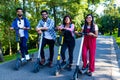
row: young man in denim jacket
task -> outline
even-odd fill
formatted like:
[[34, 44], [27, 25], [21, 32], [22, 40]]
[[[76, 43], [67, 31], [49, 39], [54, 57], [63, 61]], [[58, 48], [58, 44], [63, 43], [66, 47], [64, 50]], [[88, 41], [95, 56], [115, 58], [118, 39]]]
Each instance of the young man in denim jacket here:
[[23, 9], [21, 8], [17, 8], [16, 10], [17, 16], [13, 21], [10, 29], [12, 29], [10, 30], [14, 29], [16, 33], [16, 36], [19, 36], [20, 40], [20, 49], [22, 56], [21, 60], [23, 61], [24, 60], [29, 60], [30, 58], [28, 54], [27, 42], [29, 34], [28, 35], [28, 31], [30, 28], [30, 24], [27, 18], [23, 17]]

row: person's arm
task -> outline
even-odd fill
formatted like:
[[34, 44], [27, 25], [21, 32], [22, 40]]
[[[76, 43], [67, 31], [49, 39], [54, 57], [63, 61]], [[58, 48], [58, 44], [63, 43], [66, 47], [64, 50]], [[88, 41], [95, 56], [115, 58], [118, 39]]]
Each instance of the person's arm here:
[[97, 38], [98, 36], [98, 30], [96, 30], [94, 35], [93, 36]]
[[42, 33], [41, 28], [42, 28], [41, 21], [42, 20], [40, 20], [36, 27], [36, 30], [38, 34], [41, 34]]
[[75, 34], [80, 37], [83, 35], [81, 34], [79, 34], [82, 33], [83, 33], [83, 29], [82, 28], [81, 32], [79, 33], [78, 31], [75, 31]]
[[71, 24], [71, 27], [67, 28], [65, 27], [64, 29], [68, 30], [72, 32], [74, 31], [74, 24]]
[[27, 30], [31, 29], [30, 28], [30, 23], [28, 19], [26, 17], [26, 26], [22, 28], [24, 29]]
[[83, 33], [84, 27], [84, 26], [83, 24], [81, 31], [80, 32], [80, 33], [78, 31], [75, 31], [75, 34], [78, 36], [83, 36], [80, 34], [81, 33]]
[[42, 27], [42, 30], [50, 30], [54, 28], [54, 22], [51, 18], [50, 21], [49, 19], [50, 23], [48, 26], [44, 27]]
[[64, 29], [63, 25], [59, 25], [61, 26], [57, 26], [57, 30], [62, 31], [60, 30]]
[[91, 33], [86, 34], [92, 36], [97, 38], [98, 36], [98, 30], [96, 30], [95, 33], [89, 32]]
[[13, 30], [15, 28], [11, 27], [10, 26], [10, 30]]
[[42, 25], [41, 24], [41, 20], [40, 20], [37, 25], [36, 27], [36, 31], [42, 30], [41, 29]]
[[10, 30], [14, 30], [14, 29], [16, 25], [15, 26], [15, 21], [14, 19], [11, 25]]
[[95, 33], [89, 32], [91, 33], [86, 34], [92, 36], [97, 38], [98, 36], [98, 27], [95, 23]]

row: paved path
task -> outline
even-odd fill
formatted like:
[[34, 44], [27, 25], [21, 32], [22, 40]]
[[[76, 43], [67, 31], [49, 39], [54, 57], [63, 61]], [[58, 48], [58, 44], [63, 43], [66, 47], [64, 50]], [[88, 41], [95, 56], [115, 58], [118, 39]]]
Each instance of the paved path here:
[[[120, 80], [120, 73], [119, 68], [120, 70], [118, 63], [119, 61], [120, 63], [120, 57], [116, 56], [116, 53], [118, 56], [118, 52], [120, 53], [118, 48], [117, 48], [113, 38], [108, 36], [109, 37], [104, 36], [100, 36], [97, 38], [97, 42], [96, 65], [96, 71], [94, 72], [92, 77], [90, 77], [86, 75], [79, 75], [79, 80]], [[81, 39], [76, 39], [76, 46], [74, 52], [74, 63], [72, 68], [74, 69], [72, 71], [68, 71], [64, 70], [60, 75], [56, 77], [55, 75], [54, 77], [54, 69], [56, 68], [51, 68], [45, 67], [41, 69], [40, 70], [38, 73], [34, 73], [32, 72], [33, 68], [33, 62], [35, 61], [30, 62], [22, 67], [21, 67], [19, 71], [15, 71], [14, 69], [15, 61], [11, 61], [6, 63], [0, 64], [0, 80], [71, 80], [72, 77], [74, 72], [76, 63], [79, 50], [79, 47]], [[58, 47], [55, 47], [55, 51], [54, 64], [55, 67], [56, 62], [56, 59]], [[46, 54], [48, 58], [48, 49], [46, 49]], [[82, 64], [83, 63], [81, 63], [80, 68]], [[35, 58], [37, 56], [36, 54]]]

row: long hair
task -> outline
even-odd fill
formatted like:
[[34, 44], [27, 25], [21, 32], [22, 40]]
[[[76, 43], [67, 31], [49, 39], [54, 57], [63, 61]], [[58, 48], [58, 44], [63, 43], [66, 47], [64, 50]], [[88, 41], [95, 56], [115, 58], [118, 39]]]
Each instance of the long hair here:
[[94, 18], [92, 14], [88, 14], [85, 18], [84, 31], [82, 32], [86, 33], [87, 25], [88, 27], [88, 22], [86, 20], [89, 15], [90, 17], [91, 15], [92, 19], [90, 27], [90, 32], [94, 32], [93, 33], [95, 32], [95, 28], [94, 25], [95, 27], [94, 22]]
[[70, 25], [72, 22], [72, 20], [70, 16], [68, 15], [66, 15], [65, 17], [64, 15], [63, 22], [64, 27], [66, 25], [65, 20], [67, 16], [70, 20]]

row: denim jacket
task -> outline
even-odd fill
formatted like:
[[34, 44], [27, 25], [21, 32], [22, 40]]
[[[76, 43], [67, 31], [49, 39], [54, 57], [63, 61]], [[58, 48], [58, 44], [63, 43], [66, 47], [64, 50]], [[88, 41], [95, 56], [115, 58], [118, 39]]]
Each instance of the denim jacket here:
[[[18, 28], [19, 30], [17, 23], [17, 21], [20, 19], [18, 17], [14, 19], [11, 25], [11, 27], [13, 27], [14, 28], [16, 32], [16, 36], [19, 35], [19, 34], [18, 30], [19, 32]], [[27, 18], [23, 17], [22, 19], [24, 20], [24, 27], [29, 27], [30, 29], [30, 24]], [[29, 30], [24, 30], [24, 34], [26, 39], [28, 39], [29, 36], [28, 31]]]

